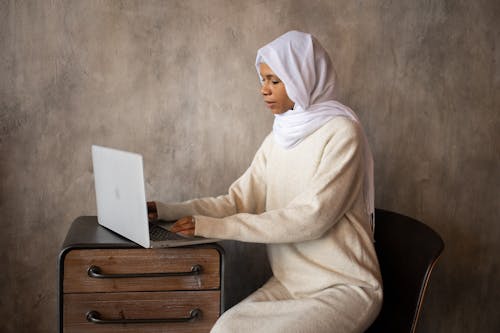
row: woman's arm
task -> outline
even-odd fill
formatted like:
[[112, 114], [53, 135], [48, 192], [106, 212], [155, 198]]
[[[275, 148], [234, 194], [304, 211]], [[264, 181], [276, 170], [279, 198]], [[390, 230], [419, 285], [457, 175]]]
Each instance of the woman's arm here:
[[358, 126], [353, 126], [337, 132], [325, 147], [321, 163], [307, 190], [299, 195], [286, 208], [269, 211], [258, 215], [242, 213], [224, 218], [217, 218], [201, 216], [195, 216], [196, 224], [195, 235], [252, 242], [275, 243], [300, 242], [319, 238], [337, 222], [350, 208], [362, 190], [364, 174], [363, 161], [363, 138]]

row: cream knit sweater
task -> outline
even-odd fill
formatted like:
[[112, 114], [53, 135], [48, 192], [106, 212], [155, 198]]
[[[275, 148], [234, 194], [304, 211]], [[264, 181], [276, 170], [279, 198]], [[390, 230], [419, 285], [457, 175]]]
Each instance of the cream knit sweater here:
[[228, 194], [213, 198], [196, 199], [181, 203], [169, 204], [157, 202], [159, 217], [166, 220], [173, 220], [194, 214], [196, 222], [195, 235], [251, 242], [267, 243], [269, 259], [274, 275], [290, 292], [293, 297], [302, 297], [339, 284], [347, 284], [370, 289], [381, 289], [381, 277], [363, 197], [363, 137], [359, 125], [346, 117], [335, 117], [292, 149], [286, 150], [275, 144], [272, 134], [267, 137], [257, 152], [252, 163], [246, 172], [230, 186]]

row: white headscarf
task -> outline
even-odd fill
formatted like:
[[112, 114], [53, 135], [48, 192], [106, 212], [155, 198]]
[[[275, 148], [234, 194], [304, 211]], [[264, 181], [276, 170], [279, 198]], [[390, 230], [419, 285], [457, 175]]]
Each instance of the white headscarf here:
[[[327, 52], [311, 34], [291, 30], [258, 50], [255, 65], [260, 77], [260, 63], [266, 63], [284, 84], [288, 96], [295, 104], [293, 109], [281, 114], [276, 114], [273, 126], [273, 133], [275, 141], [285, 149], [291, 149], [335, 116], [349, 117], [361, 125], [359, 119], [351, 109], [336, 101], [334, 96], [335, 78], [335, 72]], [[372, 229], [373, 231], [374, 202], [373, 158], [366, 137], [363, 132], [364, 140], [365, 173], [364, 188], [364, 194], [367, 211], [372, 217]]]

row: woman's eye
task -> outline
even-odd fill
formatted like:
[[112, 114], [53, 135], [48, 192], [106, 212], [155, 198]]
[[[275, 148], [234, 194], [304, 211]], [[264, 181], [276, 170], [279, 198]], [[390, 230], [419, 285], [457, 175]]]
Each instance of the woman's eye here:
[[272, 83], [275, 85], [280, 83], [280, 81], [274, 81], [273, 79]]

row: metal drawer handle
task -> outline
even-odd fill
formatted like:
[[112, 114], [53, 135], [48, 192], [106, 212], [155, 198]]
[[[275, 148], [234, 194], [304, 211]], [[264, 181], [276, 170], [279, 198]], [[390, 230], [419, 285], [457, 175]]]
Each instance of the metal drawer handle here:
[[99, 312], [94, 310], [87, 312], [86, 317], [87, 321], [96, 324], [134, 324], [167, 323], [174, 323], [189, 322], [201, 318], [202, 311], [196, 308], [191, 310], [188, 317], [172, 318], [162, 318], [140, 319], [102, 319]]
[[136, 273], [114, 274], [103, 274], [100, 267], [94, 265], [90, 266], [87, 272], [89, 277], [102, 279], [111, 278], [151, 278], [158, 277], [181, 276], [187, 276], [196, 275], [200, 274], [202, 270], [202, 265], [196, 264], [192, 266], [190, 271], [186, 272], [170, 272], [148, 273]]

